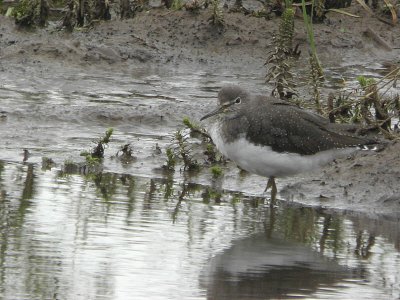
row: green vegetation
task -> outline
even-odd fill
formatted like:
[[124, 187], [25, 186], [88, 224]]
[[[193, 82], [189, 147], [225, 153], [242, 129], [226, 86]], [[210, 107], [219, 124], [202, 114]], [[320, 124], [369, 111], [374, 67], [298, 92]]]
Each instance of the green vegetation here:
[[395, 84], [397, 79], [400, 78], [400, 68], [396, 68], [386, 76], [377, 81], [372, 78], [368, 78], [364, 76], [356, 77], [361, 87], [358, 89], [354, 89], [349, 92], [347, 91], [340, 94], [338, 96], [330, 95], [327, 108], [323, 112], [329, 115], [329, 119], [333, 122], [338, 121], [342, 123], [365, 123], [368, 130], [379, 130], [387, 139], [398, 139], [397, 134], [391, 130], [391, 122], [393, 117], [399, 117], [400, 113], [400, 102], [399, 95], [390, 96], [386, 96], [388, 90]]
[[292, 97], [297, 92], [294, 90], [295, 84], [293, 79], [293, 75], [290, 70], [291, 70], [293, 64], [294, 58], [298, 57], [300, 53], [297, 50], [297, 46], [293, 49], [294, 21], [294, 8], [286, 8], [282, 15], [278, 35], [274, 37], [274, 50], [270, 52], [267, 58], [266, 65], [269, 66], [265, 80], [268, 82], [273, 82], [274, 86], [272, 93], [278, 96], [282, 99], [287, 99]]
[[198, 162], [194, 159], [191, 153], [191, 149], [188, 143], [187, 142], [187, 138], [183, 135], [181, 130], [179, 130], [175, 133], [174, 137], [177, 146], [176, 150], [178, 154], [181, 158], [184, 164], [184, 170], [198, 170], [199, 166]]
[[293, 79], [292, 72], [294, 59], [299, 57], [300, 54], [297, 50], [297, 46], [293, 48], [293, 35], [294, 29], [293, 24], [294, 12], [290, 3], [286, 3], [282, 15], [278, 33], [274, 38], [274, 50], [269, 53], [266, 64], [268, 68], [265, 82], [272, 82], [274, 86], [273, 93], [283, 99], [288, 99], [298, 105], [316, 110], [320, 114], [328, 116], [331, 122], [352, 123], [363, 123], [365, 130], [379, 130], [386, 138], [393, 139], [398, 138], [391, 128], [391, 119], [399, 115], [399, 96], [390, 97], [386, 96], [389, 89], [395, 86], [397, 80], [400, 76], [400, 68], [393, 69], [389, 74], [377, 82], [362, 76], [358, 78], [361, 88], [336, 94], [330, 93], [327, 103], [321, 102], [320, 88], [325, 79], [323, 70], [317, 54], [313, 26], [313, 20], [321, 20], [324, 16], [325, 1], [321, 0], [313, 2], [307, 6], [306, 1], [302, 0], [302, 9], [309, 47], [310, 80], [309, 84], [312, 88], [313, 103], [306, 102], [301, 98], [290, 99], [296, 94], [294, 88], [297, 83]]
[[[11, 7], [12, 13], [8, 12], [7, 14], [13, 16], [18, 24], [22, 26], [45, 26], [49, 17], [50, 7], [49, 3], [54, 7], [65, 7], [61, 25], [67, 30], [72, 30], [76, 28], [92, 26], [95, 22], [111, 19], [111, 12], [116, 13], [120, 19], [133, 18], [136, 14], [136, 12], [150, 9], [149, 0], [121, 0], [115, 3], [108, 0], [54, 0], [50, 2], [46, 0], [20, 0], [15, 8]], [[292, 0], [280, 0], [268, 2], [257, 11], [251, 11], [243, 7], [243, 0], [235, 0], [234, 6], [227, 10], [228, 13], [236, 12], [258, 17], [264, 17], [269, 19], [275, 15], [282, 16], [282, 30], [279, 34], [288, 34], [289, 40], [292, 31], [286, 29], [293, 26], [293, 22], [294, 10], [292, 6]], [[161, 0], [161, 2], [167, 9], [178, 10], [184, 9], [188, 12], [197, 13], [202, 9], [211, 9], [211, 15], [209, 19], [210, 23], [221, 30], [225, 24], [223, 11], [227, 7], [222, 7], [220, 0], [193, 0], [189, 1], [177, 0]], [[322, 21], [325, 17], [326, 11], [333, 11], [351, 16], [355, 16], [339, 9], [349, 5], [349, 0], [340, 0], [328, 2], [324, 0], [316, 0], [307, 3], [306, 9], [302, 10], [311, 13], [312, 20]], [[398, 17], [397, 14], [398, 2], [393, 4], [391, 0], [385, 0], [379, 6], [377, 1], [373, 0], [372, 6], [374, 10], [377, 10], [377, 14], [390, 16], [393, 19], [391, 24], [396, 25]], [[375, 13], [363, 1], [357, 2], [364, 7], [370, 15]], [[279, 47], [279, 41], [283, 40], [278, 37], [278, 49]], [[0, 0], [0, 7], [4, 1]], [[0, 10], [4, 13], [4, 9]], [[282, 80], [281, 84], [285, 84]]]
[[[220, 163], [222, 159], [217, 159], [217, 151], [209, 136], [204, 129], [192, 123], [189, 118], [185, 117], [183, 120], [183, 125], [190, 130], [190, 134], [187, 130], [179, 130], [174, 133], [171, 144], [170, 146], [166, 148], [166, 160], [162, 168], [163, 170], [170, 171], [175, 171], [175, 167], [177, 163], [182, 163], [184, 171], [199, 171], [202, 166], [211, 166], [211, 172], [217, 177], [222, 175], [222, 169], [218, 166], [213, 166], [213, 164]], [[204, 163], [199, 163], [200, 159]]]
[[79, 173], [80, 167], [80, 165], [76, 163], [69, 159], [68, 159], [64, 161], [63, 168], [64, 174], [72, 174]]
[[55, 164], [55, 163], [53, 159], [46, 157], [42, 157], [42, 170], [49, 170], [56, 165]]
[[277, 45], [279, 49], [285, 53], [289, 54], [292, 52], [293, 46], [294, 24], [294, 15], [295, 11], [292, 7], [287, 7], [284, 11], [281, 18], [281, 22], [279, 28], [279, 32], [277, 40]]
[[358, 75], [357, 80], [359, 83], [361, 87], [361, 88], [365, 89], [369, 86], [376, 84], [375, 80], [371, 78], [367, 78], [364, 76], [359, 76]]
[[96, 145], [91, 151], [85, 151], [81, 153], [81, 156], [84, 156], [86, 161], [89, 165], [94, 165], [100, 163], [101, 161], [104, 157], [104, 151], [106, 147], [110, 140], [111, 136], [113, 132], [113, 128], [110, 128], [106, 130], [105, 135], [96, 142], [95, 141]]
[[211, 24], [212, 24], [218, 27], [223, 27], [225, 22], [224, 22], [222, 9], [220, 7], [220, 1], [218, 0], [211, 0], [212, 14], [209, 20], [210, 20]]
[[221, 202], [222, 195], [221, 191], [218, 191], [211, 188], [207, 188], [202, 194], [203, 202], [206, 203], [210, 203], [211, 200], [213, 200], [217, 203]]
[[188, 117], [184, 117], [182, 122], [183, 122], [184, 125], [192, 131], [190, 132], [194, 132], [199, 131], [199, 127], [192, 123]]
[[207, 157], [207, 161], [211, 163], [213, 163], [217, 162], [217, 151], [215, 145], [212, 143], [207, 143], [206, 147], [206, 151], [205, 149], [204, 153]]
[[101, 20], [110, 20], [111, 18], [109, 2], [108, 0], [68, 0], [68, 10], [64, 17], [63, 22], [63, 26], [70, 30], [75, 27], [90, 26], [94, 21]]
[[[302, 12], [309, 45], [310, 84], [312, 87], [313, 103], [301, 102], [302, 99], [291, 100], [316, 110], [321, 114], [328, 116], [331, 122], [353, 122], [366, 124], [369, 130], [381, 131], [386, 137], [391, 139], [398, 138], [391, 130], [392, 117], [399, 117], [400, 105], [399, 95], [389, 98], [387, 94], [388, 89], [396, 84], [396, 80], [400, 77], [399, 68], [395, 69], [386, 77], [376, 80], [362, 76], [358, 77], [360, 87], [354, 90], [330, 95], [327, 103], [322, 102], [320, 91], [324, 78], [323, 70], [317, 54], [317, 45], [314, 37], [313, 20], [323, 18], [326, 11], [325, 0], [316, 0], [310, 3], [302, 0]], [[268, 53], [266, 64], [268, 68], [265, 80], [274, 84], [273, 93], [282, 99], [290, 99], [297, 94], [295, 87], [299, 83], [294, 80], [293, 70], [295, 66], [295, 61], [301, 56], [297, 46], [293, 43], [295, 10], [290, 1], [276, 1], [277, 11], [282, 12], [280, 19], [279, 28], [273, 42], [274, 49]], [[172, 146], [166, 149], [166, 161], [163, 169], [170, 171], [174, 171], [177, 164], [181, 162], [184, 170], [198, 170], [200, 166], [205, 165], [209, 167], [213, 176], [218, 177], [222, 175], [222, 169], [214, 164], [218, 162], [216, 150], [205, 130], [193, 122], [187, 116], [183, 120], [183, 125], [190, 130], [190, 135], [179, 129], [174, 135]], [[111, 18], [109, 0], [70, 0], [66, 2], [60, 1], [68, 7], [62, 23], [64, 27], [71, 30], [76, 27], [88, 26], [99, 20], [107, 20]], [[46, 26], [50, 6], [46, 0], [21, 0], [13, 10], [12, 15], [15, 19], [16, 23], [22, 26]], [[219, 0], [202, 1], [194, 0], [183, 5], [183, 0], [164, 0], [165, 7], [175, 10], [197, 11], [201, 9], [209, 9], [211, 28], [225, 26], [223, 8]], [[90, 151], [82, 152], [87, 165], [99, 165], [104, 157], [105, 149], [114, 130], [109, 129]], [[120, 2], [120, 18], [126, 18], [133, 17], [136, 11], [148, 6], [147, 0], [135, 1], [124, 0]], [[125, 143], [117, 153], [119, 157], [133, 158], [131, 145]], [[192, 136], [201, 139], [202, 154], [194, 153], [191, 141]], [[242, 1], [237, 0], [234, 11], [243, 13]], [[393, 16], [393, 11], [386, 0], [384, 9]], [[43, 161], [46, 168], [50, 166], [50, 161]], [[203, 165], [199, 157], [204, 159]]]
[[212, 174], [214, 178], [216, 178], [220, 177], [223, 173], [223, 171], [221, 167], [216, 165], [214, 167], [213, 165], [210, 169]]
[[197, 136], [199, 135], [203, 137], [203, 138], [210, 139], [210, 137], [206, 131], [206, 130], [195, 124], [187, 117], [184, 117], [183, 120], [183, 124], [189, 129], [192, 136]]
[[25, 27], [36, 26], [41, 26], [41, 27], [45, 26], [49, 15], [50, 6], [47, 0], [21, 0], [17, 5], [11, 12], [11, 16], [15, 18], [15, 24]]
[[174, 171], [176, 163], [176, 156], [173, 150], [174, 149], [168, 148], [166, 150], [166, 158], [167, 156], [166, 164], [162, 167], [166, 170], [170, 171]]
[[[315, 19], [318, 20], [323, 20], [325, 15], [325, 0], [314, 0], [316, 1], [312, 1], [311, 8], [311, 19], [313, 19], [313, 15], [315, 15]], [[304, 15], [305, 7], [305, 2], [306, 1], [302, 0], [303, 13]]]
[[181, 10], [183, 6], [182, 0], [173, 0], [172, 3], [171, 8], [174, 10]]
[[[312, 21], [313, 20], [314, 2], [311, 7], [311, 14], [310, 18], [307, 14], [305, 0], [302, 0], [303, 19], [307, 33], [310, 50], [309, 55], [309, 63], [311, 68], [310, 77], [311, 85], [313, 88], [313, 96], [316, 109], [319, 113], [323, 113], [322, 112], [320, 101], [320, 94], [319, 89], [321, 84], [324, 80], [323, 70], [321, 65], [317, 54]], [[323, 8], [323, 0], [319, 0], [315, 2], [318, 3]], [[316, 11], [318, 13], [321, 8], [320, 6]], [[322, 18], [322, 13], [318, 16]]]
[[[111, 136], [113, 132], [113, 128], [108, 128], [103, 136], [96, 142], [96, 146], [89, 151], [85, 151], [81, 152], [81, 156], [85, 157], [85, 162], [75, 162], [71, 160], [65, 160], [63, 166], [62, 165], [63, 174], [77, 174], [92, 175], [99, 174], [103, 171], [101, 162], [104, 157], [104, 151], [110, 141]], [[45, 160], [48, 161], [48, 159]]]
[[[368, 79], [362, 76], [358, 76], [358, 80], [364, 92], [361, 102], [361, 107], [360, 112], [364, 119], [368, 125], [375, 125], [386, 132], [390, 129], [391, 120], [387, 107], [387, 103], [379, 96], [378, 91], [378, 87], [376, 82], [373, 78]], [[371, 109], [375, 111], [375, 117], [371, 116]]]

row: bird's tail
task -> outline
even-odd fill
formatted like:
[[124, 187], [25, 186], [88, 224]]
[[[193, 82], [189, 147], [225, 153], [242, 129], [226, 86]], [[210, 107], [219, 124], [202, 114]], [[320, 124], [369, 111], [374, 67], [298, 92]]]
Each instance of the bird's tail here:
[[373, 139], [369, 140], [365, 143], [361, 145], [358, 146], [358, 149], [364, 151], [372, 151], [379, 152], [384, 150], [388, 144], [388, 142], [383, 140], [376, 140]]

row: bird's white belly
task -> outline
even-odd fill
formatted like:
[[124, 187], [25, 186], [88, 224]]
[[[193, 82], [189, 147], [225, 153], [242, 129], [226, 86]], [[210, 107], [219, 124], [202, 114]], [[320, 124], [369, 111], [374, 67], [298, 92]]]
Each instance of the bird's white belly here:
[[211, 136], [218, 149], [223, 155], [232, 160], [241, 168], [249, 172], [263, 176], [270, 177], [280, 177], [292, 175], [303, 172], [309, 171], [317, 168], [332, 161], [336, 158], [351, 154], [357, 149], [353, 148], [335, 149], [323, 151], [313, 155], [302, 155], [294, 153], [281, 152], [283, 153], [274, 152], [270, 146], [263, 146], [252, 144], [243, 137], [229, 143], [224, 141], [217, 126], [213, 127], [210, 131]]

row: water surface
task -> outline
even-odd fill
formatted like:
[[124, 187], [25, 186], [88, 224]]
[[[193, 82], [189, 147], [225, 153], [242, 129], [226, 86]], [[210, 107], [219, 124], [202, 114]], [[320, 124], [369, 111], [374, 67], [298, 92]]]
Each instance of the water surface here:
[[[223, 180], [214, 180], [208, 171], [201, 174], [189, 174], [178, 169], [168, 176], [156, 170], [165, 162], [165, 156], [155, 154], [155, 144], [164, 150], [171, 142], [172, 133], [179, 128], [183, 117], [188, 116], [196, 122], [202, 114], [214, 108], [216, 92], [224, 83], [242, 83], [246, 88], [267, 91], [261, 75], [222, 71], [138, 69], [129, 74], [100, 72], [90, 73], [67, 69], [57, 74], [21, 65], [8, 73], [0, 72], [0, 299], [255, 299], [278, 298], [336, 299], [398, 299], [400, 295], [400, 245], [399, 220], [348, 211], [306, 207], [287, 200], [272, 210], [263, 194], [265, 179], [255, 176], [242, 176], [235, 170], [227, 173]], [[109, 126], [115, 129], [104, 162], [104, 172], [90, 175], [68, 174], [62, 171], [62, 164], [67, 160], [79, 161], [81, 151], [90, 149]], [[131, 142], [136, 160], [128, 165], [114, 158], [120, 146]], [[56, 166], [50, 170], [41, 170], [41, 161], [44, 156], [54, 159]], [[330, 76], [339, 80], [341, 70], [332, 68]], [[23, 148], [31, 152], [28, 160], [23, 162]]]
[[292, 298], [330, 299], [335, 298], [392, 299], [400, 297], [399, 272], [400, 265], [398, 223], [390, 221], [369, 219], [363, 216], [335, 214], [282, 203], [279, 208], [271, 209], [263, 199], [237, 193], [225, 192], [221, 198], [214, 198], [210, 187], [164, 179], [156, 179], [112, 173], [87, 176], [65, 174], [59, 170], [43, 171], [37, 165], [1, 162], [0, 185], [1, 250], [0, 255], [0, 297], [6, 299], [239, 299]]

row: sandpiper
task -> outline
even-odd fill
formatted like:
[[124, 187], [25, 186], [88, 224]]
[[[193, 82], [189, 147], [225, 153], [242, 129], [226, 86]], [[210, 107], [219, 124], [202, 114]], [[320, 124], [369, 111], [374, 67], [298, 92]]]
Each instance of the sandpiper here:
[[318, 114], [302, 109], [295, 105], [275, 98], [261, 95], [253, 95], [237, 85], [229, 85], [222, 88], [218, 94], [219, 105], [215, 110], [203, 116], [201, 120], [212, 117], [208, 131], [218, 150], [226, 157], [234, 161], [240, 168], [252, 173], [269, 178], [265, 191], [271, 188], [271, 205], [275, 202], [277, 191], [274, 177], [284, 177], [311, 170], [322, 166], [339, 157], [351, 154], [361, 146], [376, 142], [368, 139], [350, 134], [346, 125], [332, 123]]

